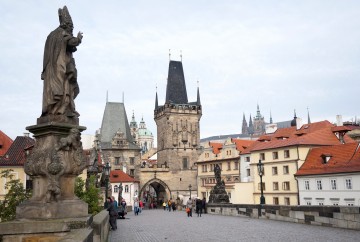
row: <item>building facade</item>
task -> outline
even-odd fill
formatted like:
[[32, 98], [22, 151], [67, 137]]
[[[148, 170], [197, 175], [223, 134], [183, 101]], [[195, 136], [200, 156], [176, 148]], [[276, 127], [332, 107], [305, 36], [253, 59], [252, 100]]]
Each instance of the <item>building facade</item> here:
[[[320, 122], [303, 125], [301, 127], [293, 126], [289, 128], [279, 129], [274, 134], [261, 136], [251, 150], [250, 163], [254, 184], [254, 202], [260, 201], [261, 186], [263, 186], [264, 195], [266, 199], [266, 204], [283, 205], [296, 205], [300, 204], [298, 186], [297, 181], [294, 176], [303, 164], [310, 149], [315, 147], [340, 144], [343, 142], [353, 142], [350, 138], [340, 135], [342, 127], [336, 127], [327, 121]], [[260, 178], [257, 171], [257, 164], [261, 160], [264, 165], [264, 174], [262, 179], [264, 183], [260, 184]]]
[[[26, 159], [26, 155], [27, 155], [26, 151], [31, 149], [35, 142], [35, 139], [30, 138], [28, 134], [23, 135], [25, 136], [17, 136], [16, 138], [10, 145], [4, 154], [0, 158], [0, 172], [10, 169], [12, 170], [11, 173], [14, 179], [19, 179], [25, 189], [31, 189], [32, 187], [31, 181], [29, 176], [25, 173], [24, 168], [24, 164]], [[0, 177], [0, 200], [3, 200], [8, 191], [6, 190], [4, 185], [9, 181], [6, 178]]]
[[140, 148], [141, 149], [141, 153], [144, 154], [153, 149], [154, 147], [154, 138], [152, 133], [148, 128], [147, 130], [146, 124], [143, 118], [139, 124], [139, 126], [137, 123], [135, 119], [134, 113], [133, 113], [131, 122], [130, 123], [130, 131], [136, 143]]
[[203, 146], [203, 151], [199, 157], [197, 164], [198, 174], [197, 178], [198, 190], [198, 195], [201, 199], [205, 197], [208, 200], [212, 187], [215, 186], [216, 182], [214, 171], [215, 164], [218, 164], [221, 169], [221, 178], [225, 183], [225, 190], [229, 196], [230, 202], [236, 201], [236, 196], [239, 195], [235, 193], [235, 185], [240, 182], [240, 171], [239, 158], [241, 153], [255, 141], [228, 138], [225, 142], [209, 142]]
[[304, 163], [300, 168], [295, 175], [299, 185], [299, 197], [300, 205], [314, 205], [337, 206], [360, 206], [360, 145], [357, 141], [353, 143], [343, 144], [333, 146], [321, 147], [312, 149], [306, 159]]
[[202, 107], [200, 101], [199, 88], [197, 91], [197, 99], [194, 103], [188, 101], [184, 74], [182, 62], [170, 60], [169, 65], [167, 84], [166, 96], [164, 105], [159, 105], [157, 93], [156, 93], [154, 117], [157, 127], [157, 165], [152, 167], [145, 166], [141, 168], [140, 176], [141, 192], [142, 197], [147, 195], [150, 187], [156, 190], [156, 201], [180, 198], [184, 200], [190, 196], [190, 187], [193, 187], [192, 195], [196, 195], [195, 191], [197, 170], [195, 164], [198, 158], [200, 151], [200, 121], [202, 114]]
[[103, 162], [108, 162], [111, 164], [112, 170], [120, 170], [135, 178], [136, 176], [136, 170], [140, 165], [141, 161], [140, 154], [141, 149], [136, 143], [130, 131], [129, 123], [127, 117], [124, 103], [108, 102], [106, 104], [100, 131], [98, 138]]

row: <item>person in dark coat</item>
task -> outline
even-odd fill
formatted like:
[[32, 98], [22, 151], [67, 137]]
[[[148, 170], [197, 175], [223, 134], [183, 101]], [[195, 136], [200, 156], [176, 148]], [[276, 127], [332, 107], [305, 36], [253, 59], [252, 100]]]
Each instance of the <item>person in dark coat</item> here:
[[202, 205], [203, 213], [206, 213], [206, 201], [205, 196], [202, 200]]
[[114, 202], [113, 202], [111, 197], [108, 197], [107, 200], [108, 207], [107, 210], [109, 213], [109, 222], [112, 230], [116, 230], [117, 228], [117, 218], [118, 214], [116, 209], [115, 206]]
[[198, 216], [198, 217], [200, 216], [201, 218], [202, 210], [202, 202], [198, 197], [196, 200], [196, 212]]

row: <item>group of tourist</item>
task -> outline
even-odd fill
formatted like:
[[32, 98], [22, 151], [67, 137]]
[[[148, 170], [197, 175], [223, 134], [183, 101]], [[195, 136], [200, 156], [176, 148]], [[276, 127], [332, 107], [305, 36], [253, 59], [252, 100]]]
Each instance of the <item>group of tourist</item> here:
[[118, 203], [114, 197], [115, 196], [109, 197], [111, 196], [107, 197], [106, 207], [108, 212], [109, 212], [109, 217], [110, 229], [112, 230], [116, 230], [117, 228], [117, 218], [124, 219], [126, 214], [127, 214], [127, 205], [125, 199], [122, 199], [122, 200], [119, 205]]
[[174, 211], [176, 210], [176, 203], [170, 199], [166, 202], [164, 201], [162, 204], [164, 211], [168, 211], [170, 212], [171, 210]]
[[[204, 210], [204, 213], [206, 213], [206, 200], [204, 197], [202, 200], [198, 198], [197, 198], [195, 202], [195, 210], [197, 214], [198, 217], [202, 217], [201, 216]], [[188, 217], [192, 217], [193, 203], [192, 199], [190, 197], [186, 204], [186, 212]]]
[[139, 213], [141, 213], [144, 207], [144, 204], [142, 200], [139, 201], [137, 197], [134, 202], [134, 211], [135, 215], [139, 215]]

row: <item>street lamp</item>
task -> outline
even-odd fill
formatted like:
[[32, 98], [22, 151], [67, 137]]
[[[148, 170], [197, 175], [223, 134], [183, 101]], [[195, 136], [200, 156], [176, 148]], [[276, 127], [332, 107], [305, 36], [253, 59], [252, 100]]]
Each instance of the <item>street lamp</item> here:
[[260, 201], [260, 205], [266, 204], [265, 203], [265, 198], [263, 194], [263, 190], [262, 177], [264, 173], [264, 165], [261, 161], [261, 159], [260, 159], [258, 164], [257, 165], [258, 173], [260, 177], [260, 184], [261, 192]]
[[109, 163], [108, 161], [104, 167], [105, 179], [105, 200], [104, 207], [107, 208], [108, 204], [107, 205], [108, 189], [108, 185], [110, 173], [111, 167]]
[[190, 200], [191, 198], [191, 188], [192, 188], [191, 184], [187, 187], [189, 187], [190, 195]]

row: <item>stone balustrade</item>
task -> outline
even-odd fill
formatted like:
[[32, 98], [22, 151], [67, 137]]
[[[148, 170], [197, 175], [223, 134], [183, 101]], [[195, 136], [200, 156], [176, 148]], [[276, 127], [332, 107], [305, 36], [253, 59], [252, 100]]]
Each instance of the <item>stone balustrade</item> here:
[[296, 206], [274, 205], [264, 205], [260, 207], [260, 205], [240, 204], [213, 204], [209, 203], [207, 206], [207, 212], [210, 214], [217, 214], [229, 216], [239, 216], [246, 217], [267, 219], [284, 221], [298, 223], [323, 226], [360, 230], [360, 207], [340, 206]]

